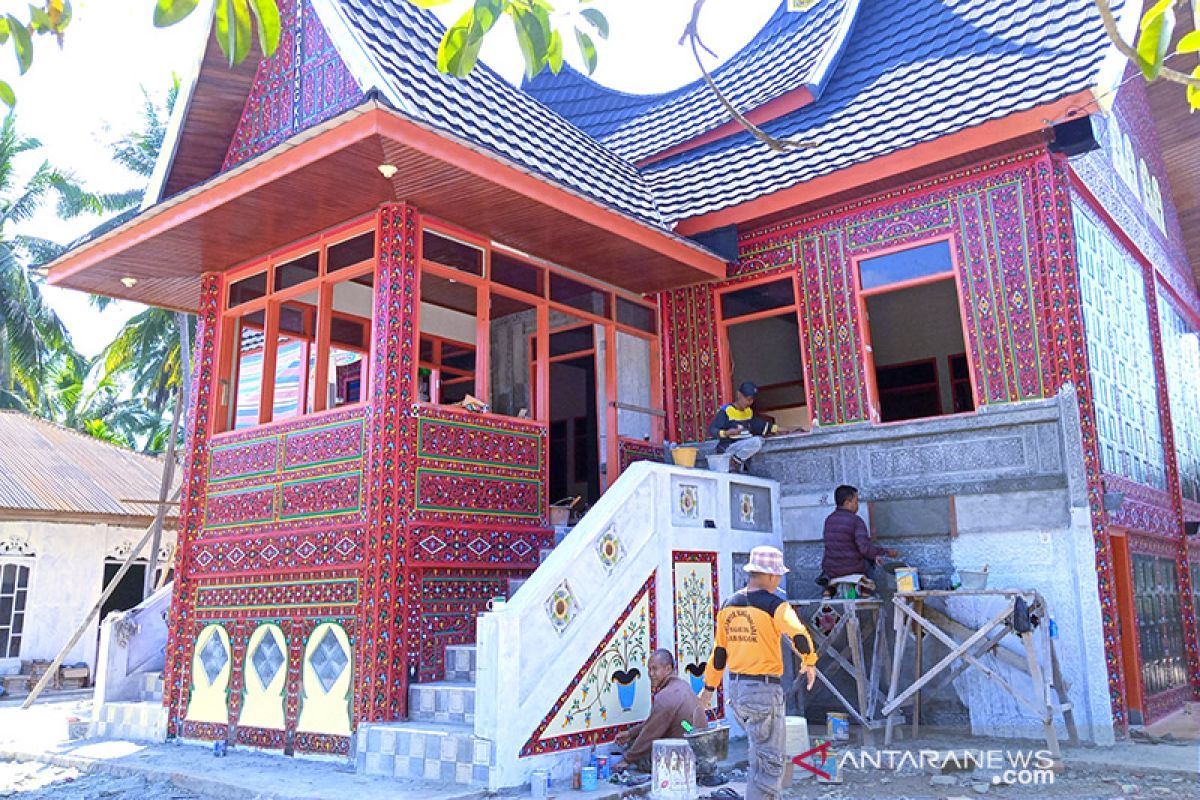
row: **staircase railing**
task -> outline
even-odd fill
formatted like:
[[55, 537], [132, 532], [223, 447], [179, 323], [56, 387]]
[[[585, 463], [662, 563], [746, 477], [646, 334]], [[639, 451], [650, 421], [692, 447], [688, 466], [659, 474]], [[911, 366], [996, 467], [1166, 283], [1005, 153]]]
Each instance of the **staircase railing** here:
[[[493, 788], [522, 784], [534, 768], [550, 769], [557, 777], [571, 766], [561, 756], [567, 749], [605, 743], [650, 701], [644, 660], [652, 646], [680, 653], [684, 644], [676, 639], [676, 574], [697, 576], [684, 565], [701, 563], [708, 578], [702, 603], [711, 611], [717, 594], [722, 598], [736, 588], [737, 560], [758, 544], [780, 545], [778, 485], [770, 480], [637, 461], [629, 467], [503, 608], [482, 615], [478, 621], [475, 736], [494, 741], [496, 763], [490, 775]], [[606, 673], [588, 689], [581, 687], [581, 678], [588, 678], [629, 615], [636, 608], [648, 608], [648, 620], [635, 649], [642, 685], [620, 685], [626, 676]], [[564, 724], [564, 705], [589, 693], [605, 695]], [[711, 626], [693, 626], [695, 635], [709, 638], [696, 650], [711, 647]]]

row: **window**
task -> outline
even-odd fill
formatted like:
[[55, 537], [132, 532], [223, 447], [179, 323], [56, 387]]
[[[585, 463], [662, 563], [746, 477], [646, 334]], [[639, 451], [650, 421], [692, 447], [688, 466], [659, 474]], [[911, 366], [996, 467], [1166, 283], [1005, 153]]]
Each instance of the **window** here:
[[730, 379], [730, 390], [748, 380], [757, 383], [759, 390], [754, 410], [785, 428], [811, 429], [811, 415], [808, 407], [793, 279], [789, 277], [746, 285], [721, 292], [718, 296], [726, 373]]
[[365, 398], [371, 340], [374, 276], [374, 231], [346, 232], [323, 235], [305, 245], [249, 269], [250, 275], [233, 278], [228, 285], [224, 332], [222, 396], [224, 429], [240, 429], [360, 402]]
[[10, 562], [0, 562], [0, 658], [19, 658], [28, 596], [30, 565]]
[[878, 420], [887, 422], [925, 418], [974, 410], [974, 396], [965, 349], [963, 327], [950, 240], [939, 240], [860, 260], [858, 266], [869, 356], [868, 369], [873, 385]]

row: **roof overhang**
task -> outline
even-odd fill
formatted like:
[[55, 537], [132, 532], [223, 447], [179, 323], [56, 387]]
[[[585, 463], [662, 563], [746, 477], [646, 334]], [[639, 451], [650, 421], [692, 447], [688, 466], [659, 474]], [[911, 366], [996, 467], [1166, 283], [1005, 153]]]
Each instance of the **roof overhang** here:
[[[1200, 138], [1200, 115], [1189, 113], [1184, 86], [1159, 79], [1147, 85], [1150, 111], [1158, 136], [1172, 198], [1176, 209], [1187, 257], [1196, 280], [1200, 283], [1200, 155], [1196, 152]], [[1182, 35], [1197, 28], [1195, 22], [1186, 13], [1179, 16]], [[1191, 65], [1176, 65], [1177, 69], [1190, 71], [1195, 62]]]
[[[372, 100], [319, 126], [307, 130], [258, 157], [164, 201], [49, 264], [49, 281], [55, 285], [189, 312], [197, 307], [201, 274], [225, 270], [377, 208], [382, 202], [405, 201], [424, 212], [493, 240], [633, 292], [646, 293], [725, 276], [725, 262], [701, 246], [583, 196], [470, 143], [422, 125]], [[399, 168], [393, 179], [385, 179], [377, 168], [386, 162]], [[122, 278], [136, 278], [133, 287], [125, 287]]]
[[797, 184], [791, 187], [713, 212], [680, 220], [675, 227], [677, 232], [689, 236], [731, 225], [747, 225], [793, 213], [796, 209], [850, 194], [876, 190], [894, 176], [910, 177], [968, 154], [977, 154], [1004, 143], [1021, 142], [1027, 145], [1032, 137], [1050, 138], [1053, 124], [1072, 115], [1092, 102], [1092, 91], [1086, 90], [1062, 98], [1054, 102], [1016, 113], [859, 163]]

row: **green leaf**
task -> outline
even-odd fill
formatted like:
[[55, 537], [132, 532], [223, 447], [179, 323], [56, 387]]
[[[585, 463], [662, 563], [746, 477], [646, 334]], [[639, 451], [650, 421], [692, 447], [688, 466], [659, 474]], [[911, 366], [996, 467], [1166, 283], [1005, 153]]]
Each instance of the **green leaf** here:
[[553, 73], [558, 74], [561, 70], [563, 62], [563, 44], [561, 34], [556, 30], [551, 32], [551, 38], [548, 47], [546, 61]]
[[575, 31], [576, 38], [589, 75], [593, 74], [597, 61], [597, 54], [595, 46], [590, 36], [577, 28]]
[[7, 82], [0, 80], [0, 101], [2, 101], [11, 108], [15, 106], [16, 98], [12, 88]]
[[18, 61], [20, 74], [24, 75], [30, 67], [33, 57], [33, 47], [30, 32], [25, 26], [12, 15], [8, 15], [7, 19], [10, 32], [12, 36]]
[[277, 0], [251, 0], [251, 8], [257, 25], [259, 46], [264, 58], [273, 55], [278, 46], [281, 36], [281, 23]]
[[[1170, 0], [1162, 0], [1143, 17], [1143, 26], [1136, 47], [1139, 58], [1139, 66], [1147, 80], [1155, 80], [1160, 72], [1169, 49], [1175, 23], [1174, 11], [1170, 8]], [[1162, 7], [1161, 12], [1154, 16], [1149, 16]]]
[[53, 26], [50, 16], [45, 10], [34, 5], [30, 5], [30, 27], [35, 30], [51, 30]]
[[548, 14], [541, 8], [530, 9], [510, 6], [509, 10], [515, 24], [518, 41], [525, 63], [526, 78], [530, 79], [539, 73], [546, 63], [550, 48], [551, 36]]
[[8, 43], [9, 35], [9, 24], [7, 18], [0, 18], [0, 44]]
[[[1190, 84], [1187, 87], [1187, 99], [1190, 107], [1190, 111], [1193, 112], [1200, 110], [1200, 89]], [[1200, 65], [1192, 71], [1191, 77], [1200, 81]]]
[[589, 8], [581, 11], [580, 13], [595, 29], [598, 35], [603, 39], [607, 39], [609, 32], [609, 24], [604, 14], [598, 10]]
[[1177, 53], [1185, 53], [1200, 52], [1200, 31], [1192, 31], [1183, 37], [1178, 44], [1176, 50]]
[[199, 0], [156, 0], [153, 19], [155, 27], [165, 27], [173, 25], [184, 19], [192, 13], [198, 4]]
[[482, 40], [497, 22], [503, 12], [504, 0], [476, 0], [472, 8], [473, 16], [469, 36], [472, 41]]
[[230, 66], [241, 63], [249, 53], [252, 32], [248, 0], [217, 0], [215, 16], [215, 24], [218, 43]]
[[1165, 14], [1174, 4], [1175, 0], [1160, 0], [1144, 13], [1139, 24], [1139, 30], [1143, 32], [1146, 31], [1155, 19]]
[[467, 11], [455, 24], [447, 29], [439, 46], [437, 64], [439, 71], [459, 77], [465, 77], [473, 68], [477, 60], [482, 39], [471, 40], [471, 31], [474, 25], [474, 8]]

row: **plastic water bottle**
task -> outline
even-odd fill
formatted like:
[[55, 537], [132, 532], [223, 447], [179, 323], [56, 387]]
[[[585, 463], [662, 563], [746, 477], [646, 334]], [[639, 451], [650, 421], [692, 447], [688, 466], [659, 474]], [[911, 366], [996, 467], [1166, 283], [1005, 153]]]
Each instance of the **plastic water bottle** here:
[[1058, 638], [1058, 627], [1056, 621], [1053, 617], [1050, 617], [1048, 624], [1049, 626], [1049, 636], [1052, 640]]
[[956, 590], [961, 587], [961, 579], [956, 569], [952, 571], [950, 579], [951, 590]]

